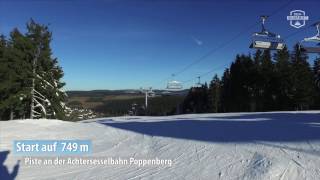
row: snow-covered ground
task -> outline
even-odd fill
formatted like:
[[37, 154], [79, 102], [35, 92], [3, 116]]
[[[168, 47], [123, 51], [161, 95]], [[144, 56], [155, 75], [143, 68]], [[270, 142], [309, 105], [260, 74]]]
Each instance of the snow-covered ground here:
[[[0, 164], [1, 169], [7, 168], [11, 172], [18, 159], [22, 161], [16, 179], [26, 180], [37, 179], [147, 179], [255, 179], [260, 180], [267, 179], [292, 180], [301, 179], [320, 180], [320, 111], [309, 111], [307, 112], [243, 113], [184, 115], [161, 117], [122, 117], [88, 120], [80, 122], [65, 122], [57, 120], [19, 120], [0, 122], [0, 161], [6, 160]], [[124, 159], [128, 158], [141, 159], [160, 159], [171, 160], [173, 164], [140, 166], [136, 165], [62, 165], [58, 166], [50, 165], [44, 166], [26, 165], [24, 157], [14, 155], [12, 147], [13, 141], [21, 139], [91, 139], [93, 144], [93, 153], [85, 157], [99, 159], [108, 157]], [[2, 152], [10, 150], [8, 155]]]

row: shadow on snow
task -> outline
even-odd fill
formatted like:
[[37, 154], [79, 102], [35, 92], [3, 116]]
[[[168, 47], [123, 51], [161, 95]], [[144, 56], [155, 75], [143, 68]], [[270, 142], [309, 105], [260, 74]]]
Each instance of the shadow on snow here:
[[185, 119], [168, 121], [148, 122], [139, 122], [135, 121], [129, 122], [99, 121], [99, 123], [109, 126], [148, 135], [185, 139], [214, 142], [244, 142], [265, 141], [284, 142], [293, 141], [320, 140], [320, 114], [295, 113], [270, 113], [262, 114], [246, 114], [237, 116], [221, 117], [217, 116], [213, 117], [207, 117], [208, 120]]

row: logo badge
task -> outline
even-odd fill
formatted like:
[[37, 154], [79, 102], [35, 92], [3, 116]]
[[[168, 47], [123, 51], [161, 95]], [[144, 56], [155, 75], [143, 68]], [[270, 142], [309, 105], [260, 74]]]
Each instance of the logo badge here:
[[301, 10], [294, 10], [292, 11], [291, 11], [289, 16], [287, 16], [287, 20], [290, 21], [290, 25], [295, 28], [300, 28], [306, 25], [306, 21], [309, 20], [309, 16], [306, 16], [306, 15], [305, 11]]

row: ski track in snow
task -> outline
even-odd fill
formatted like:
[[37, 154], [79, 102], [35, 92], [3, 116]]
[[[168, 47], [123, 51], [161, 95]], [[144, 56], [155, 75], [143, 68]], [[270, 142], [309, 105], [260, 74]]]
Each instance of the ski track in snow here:
[[[146, 159], [172, 159], [173, 166], [147, 166], [143, 167], [123, 165], [77, 166], [45, 166], [40, 168], [36, 166], [28, 166], [23, 164], [23, 158], [10, 153], [3, 165], [11, 171], [17, 160], [21, 159], [20, 169], [16, 179], [20, 180], [45, 179], [91, 179], [95, 180], [110, 179], [120, 180], [125, 179], [131, 180], [138, 179], [171, 179], [175, 180], [186, 179], [216, 179], [271, 180], [320, 179], [320, 127], [310, 125], [320, 122], [320, 111], [309, 111], [305, 112], [284, 112], [250, 113], [208, 114], [195, 114], [160, 117], [125, 117], [103, 118], [73, 123], [56, 120], [19, 120], [0, 122], [0, 152], [7, 150], [12, 151], [12, 141], [22, 139], [91, 139], [93, 144], [93, 153], [89, 157], [112, 157]], [[216, 130], [212, 131], [201, 123], [206, 123]], [[270, 131], [271, 135], [261, 127], [260, 122]], [[286, 137], [272, 136], [273, 132]], [[250, 126], [261, 128], [260, 132]], [[283, 126], [285, 132], [280, 132]], [[253, 131], [252, 135], [246, 131]], [[221, 126], [221, 130], [215, 126]]]

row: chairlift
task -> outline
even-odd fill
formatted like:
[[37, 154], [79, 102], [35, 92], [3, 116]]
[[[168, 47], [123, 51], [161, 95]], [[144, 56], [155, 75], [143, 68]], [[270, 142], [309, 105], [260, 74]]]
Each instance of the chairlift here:
[[156, 94], [153, 90], [151, 86], [147, 92], [147, 96], [150, 97], [155, 97], [156, 95]]
[[281, 39], [280, 35], [273, 33], [265, 29], [265, 21], [267, 20], [268, 16], [260, 16], [262, 23], [262, 28], [261, 32], [257, 32], [252, 35], [252, 44], [251, 42], [250, 48], [261, 49], [278, 50], [282, 50], [285, 46], [284, 40], [282, 39]]
[[155, 97], [156, 96], [156, 92], [154, 91], [153, 91], [152, 87], [149, 87], [149, 89], [145, 89], [141, 87], [140, 89], [140, 93], [142, 93], [149, 97]]
[[169, 81], [167, 84], [166, 90], [169, 91], [179, 91], [183, 89], [182, 83], [178, 81], [174, 80], [174, 76], [175, 76], [173, 73], [172, 78], [173, 76], [173, 80]]
[[[315, 36], [307, 38], [305, 38], [301, 41], [300, 45], [299, 45], [302, 50], [308, 53], [320, 53], [320, 22], [318, 22], [312, 25], [315, 26], [317, 30], [317, 34]], [[316, 46], [306, 46], [306, 42], [315, 43], [317, 43]]]

